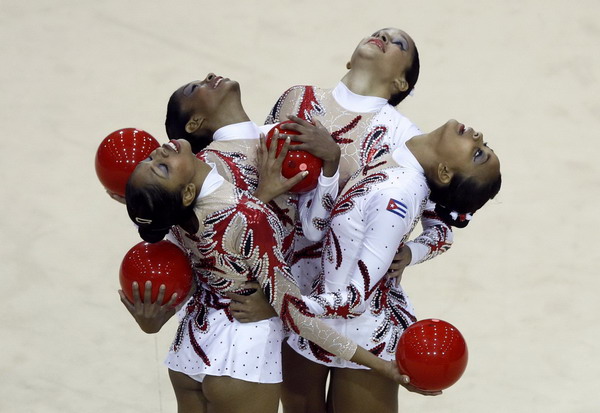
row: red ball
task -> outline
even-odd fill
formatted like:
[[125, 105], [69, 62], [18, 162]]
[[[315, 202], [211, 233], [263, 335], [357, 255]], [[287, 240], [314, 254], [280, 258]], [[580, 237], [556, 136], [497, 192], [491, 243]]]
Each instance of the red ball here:
[[160, 146], [157, 140], [145, 131], [133, 128], [124, 128], [113, 132], [103, 139], [97, 150], [95, 160], [95, 167], [96, 173], [100, 181], [107, 190], [121, 196], [125, 196], [125, 187], [130, 175], [133, 171], [139, 162], [147, 158], [153, 150]]
[[442, 390], [451, 386], [459, 380], [466, 368], [468, 357], [468, 351], [466, 343], [460, 331], [448, 322], [436, 319], [426, 319], [417, 322], [407, 328], [400, 337], [396, 352], [396, 360], [400, 371], [410, 377], [410, 383], [421, 390], [435, 391]]
[[180, 304], [187, 296], [193, 284], [192, 270], [188, 258], [182, 250], [170, 241], [164, 240], [154, 243], [140, 242], [130, 249], [121, 262], [119, 278], [121, 287], [127, 298], [133, 303], [132, 283], [136, 281], [139, 286], [140, 298], [144, 301], [145, 282], [149, 280], [152, 284], [152, 302], [156, 302], [160, 285], [164, 284], [166, 288], [162, 304], [169, 301], [173, 293], [178, 293], [175, 305]]
[[[282, 165], [282, 175], [286, 178], [291, 178], [300, 172], [309, 171], [308, 175], [291, 188], [290, 192], [301, 193], [307, 192], [315, 188], [317, 185], [322, 166], [322, 160], [306, 151], [300, 150], [294, 150], [290, 147]], [[269, 149], [274, 133], [277, 131], [281, 134], [297, 135], [301, 134], [292, 130], [284, 130], [279, 127], [286, 123], [295, 123], [292, 121], [284, 121], [274, 126], [268, 133], [266, 137], [266, 144]], [[279, 139], [277, 143], [277, 154], [278, 156], [284, 143], [284, 139]], [[292, 141], [289, 143], [293, 146], [301, 143]]]

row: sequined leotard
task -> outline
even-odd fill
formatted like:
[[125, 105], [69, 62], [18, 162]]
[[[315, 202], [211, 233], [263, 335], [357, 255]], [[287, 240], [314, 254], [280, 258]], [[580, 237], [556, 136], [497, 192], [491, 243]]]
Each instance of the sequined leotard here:
[[[341, 150], [339, 185], [343, 186], [354, 172], [373, 160], [392, 151], [414, 136], [422, 133], [417, 127], [382, 98], [354, 94], [341, 82], [333, 89], [324, 89], [312, 86], [294, 86], [283, 93], [274, 106], [265, 123], [273, 123], [286, 120], [289, 113], [309, 120], [318, 119], [329, 131], [340, 146]], [[451, 228], [438, 218], [433, 209], [435, 204], [428, 203], [421, 217], [423, 232], [413, 240], [405, 243], [412, 251], [411, 265], [417, 264], [437, 256], [450, 248], [453, 236]], [[293, 274], [305, 295], [310, 293], [314, 279], [314, 275], [320, 272], [321, 243], [308, 241], [297, 227], [293, 258], [290, 263]]]
[[[290, 330], [303, 336], [344, 359], [350, 359], [356, 350], [356, 344], [323, 324], [309, 309], [292, 278], [281, 251], [284, 233], [277, 217], [264, 203], [226, 181], [213, 169], [204, 182], [195, 209], [200, 225], [199, 232], [190, 235], [178, 227], [173, 227], [171, 236], [187, 253], [196, 271], [198, 291], [180, 312], [181, 321], [172, 347], [166, 361], [169, 368], [190, 375], [226, 375], [244, 380], [260, 382], [281, 382], [278, 348], [283, 335], [281, 322]], [[222, 295], [227, 292], [246, 293], [242, 285], [248, 280], [257, 280], [261, 285], [270, 303], [280, 317], [256, 323], [239, 323], [232, 318], [228, 306], [229, 300]]]

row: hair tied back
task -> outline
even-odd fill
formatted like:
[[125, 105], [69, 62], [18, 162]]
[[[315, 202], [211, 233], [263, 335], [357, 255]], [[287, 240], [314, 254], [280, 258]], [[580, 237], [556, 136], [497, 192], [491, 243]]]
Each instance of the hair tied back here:
[[453, 211], [449, 213], [449, 216], [455, 221], [463, 222], [465, 221], [469, 221], [472, 219], [472, 215], [471, 213], [461, 214], [455, 211]]

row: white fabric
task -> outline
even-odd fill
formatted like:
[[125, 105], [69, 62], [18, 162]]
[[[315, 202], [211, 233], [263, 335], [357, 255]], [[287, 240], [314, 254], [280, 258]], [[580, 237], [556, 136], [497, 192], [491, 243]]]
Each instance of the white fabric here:
[[350, 90], [343, 82], [339, 82], [332, 91], [332, 94], [337, 102], [346, 109], [353, 112], [374, 112], [378, 111], [386, 105], [387, 105], [387, 100], [383, 98], [379, 97], [358, 95]]
[[250, 121], [247, 121], [234, 124], [228, 125], [218, 129], [213, 135], [213, 141], [222, 141], [240, 139], [258, 139], [260, 136], [260, 130], [255, 123]]
[[227, 328], [211, 328], [202, 338], [202, 347], [210, 364], [209, 366], [195, 353], [190, 343], [189, 332], [184, 330], [183, 344], [176, 353], [171, 351], [164, 362], [168, 368], [188, 375], [194, 379], [201, 382], [205, 375], [216, 376], [227, 376], [246, 381], [262, 383], [278, 383], [282, 381], [281, 369], [281, 345], [283, 338], [283, 324], [278, 317], [251, 323], [230, 322], [224, 310], [210, 311], [209, 318], [209, 324], [216, 326], [223, 326]]
[[199, 199], [207, 196], [214, 192], [218, 188], [220, 187], [225, 180], [217, 171], [214, 163], [207, 162], [207, 165], [211, 166], [211, 170], [205, 179], [198, 194], [197, 198]]

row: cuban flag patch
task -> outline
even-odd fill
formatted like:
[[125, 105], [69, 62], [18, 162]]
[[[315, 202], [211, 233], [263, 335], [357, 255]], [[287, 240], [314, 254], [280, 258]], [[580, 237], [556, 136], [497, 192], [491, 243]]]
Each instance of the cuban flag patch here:
[[388, 203], [387, 210], [403, 218], [406, 216], [407, 210], [407, 206], [403, 203], [394, 199], [391, 198]]

